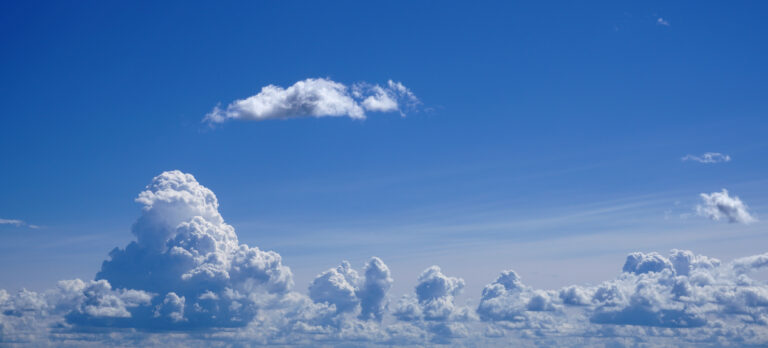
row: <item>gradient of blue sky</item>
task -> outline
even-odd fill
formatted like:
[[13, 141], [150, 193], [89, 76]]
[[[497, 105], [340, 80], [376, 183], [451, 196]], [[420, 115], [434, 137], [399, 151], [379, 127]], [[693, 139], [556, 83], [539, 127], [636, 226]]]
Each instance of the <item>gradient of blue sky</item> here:
[[[692, 2], [686, 3], [608, 1], [586, 5], [566, 2], [533, 4], [421, 2], [371, 4], [303, 2], [200, 4], [173, 2], [135, 4], [6, 2], [0, 11], [0, 97], [4, 124], [0, 129], [0, 218], [24, 220], [40, 229], [0, 224], [0, 289], [47, 288], [57, 280], [78, 277], [90, 280], [109, 250], [131, 240], [130, 227], [140, 210], [132, 200], [157, 173], [175, 168], [192, 174], [219, 197], [222, 215], [236, 228], [241, 241], [279, 252], [295, 273], [299, 290], [318, 273], [347, 258], [358, 266], [371, 255], [381, 256], [393, 270], [396, 294], [410, 290], [420, 270], [434, 263], [467, 280], [467, 295], [473, 296], [502, 269], [513, 266], [531, 285], [555, 287], [613, 276], [627, 251], [685, 248], [724, 259], [764, 252], [767, 239], [762, 221], [748, 226], [713, 222], [691, 215], [700, 193], [726, 188], [745, 201], [759, 218], [766, 211], [767, 89], [766, 2]], [[423, 101], [422, 111], [406, 116], [373, 114], [364, 122], [345, 118], [226, 123], [212, 130], [200, 121], [213, 106], [251, 95], [267, 84], [286, 86], [308, 77], [328, 77], [343, 83], [401, 81]], [[680, 161], [682, 156], [710, 151], [731, 155], [732, 162], [710, 165]]]

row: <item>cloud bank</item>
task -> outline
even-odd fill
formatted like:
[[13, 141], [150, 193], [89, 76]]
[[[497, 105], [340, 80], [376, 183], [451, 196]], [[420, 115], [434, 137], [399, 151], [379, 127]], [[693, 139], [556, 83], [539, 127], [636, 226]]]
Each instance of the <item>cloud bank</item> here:
[[53, 346], [229, 346], [234, 345], [321, 346], [421, 346], [431, 344], [448, 344], [455, 346], [765, 346], [768, 342], [768, 284], [751, 278], [750, 273], [768, 268], [768, 252], [725, 262], [684, 250], [673, 250], [668, 254], [635, 252], [628, 255], [618, 276], [595, 285], [574, 284], [558, 289], [538, 289], [525, 284], [521, 276], [512, 269], [504, 270], [481, 291], [478, 305], [456, 303], [466, 283], [462, 278], [444, 273], [440, 266], [427, 267], [415, 281], [412, 292], [393, 302], [389, 293], [395, 279], [384, 261], [374, 256], [357, 270], [347, 261], [320, 274], [303, 290], [295, 290], [292, 274], [277, 253], [240, 243], [234, 230], [218, 212], [218, 200], [211, 190], [199, 184], [192, 175], [174, 171], [159, 174], [135, 200], [142, 205], [141, 215], [131, 229], [136, 239], [126, 246], [112, 250], [93, 280], [64, 280], [44, 292], [0, 290], [0, 345]]
[[697, 205], [696, 210], [698, 215], [717, 221], [726, 220], [730, 223], [739, 223], [748, 224], [757, 220], [750, 213], [746, 204], [742, 202], [739, 198], [735, 196], [731, 197], [725, 188], [720, 192], [714, 192], [709, 194], [703, 193], [700, 194], [701, 204]]
[[258, 94], [231, 103], [224, 109], [216, 107], [204, 117], [204, 121], [213, 124], [235, 119], [256, 121], [308, 117], [347, 117], [355, 119], [366, 119], [366, 112], [398, 112], [404, 116], [405, 110], [416, 106], [419, 102], [417, 97], [401, 83], [390, 80], [383, 86], [377, 84], [355, 83], [350, 87], [326, 78], [310, 78], [296, 83], [288, 88], [272, 85], [264, 86]]
[[724, 155], [720, 153], [712, 152], [708, 152], [698, 156], [689, 154], [681, 158], [682, 161], [693, 161], [701, 163], [710, 164], [716, 163], [727, 162], [731, 161], [731, 157], [728, 155]]

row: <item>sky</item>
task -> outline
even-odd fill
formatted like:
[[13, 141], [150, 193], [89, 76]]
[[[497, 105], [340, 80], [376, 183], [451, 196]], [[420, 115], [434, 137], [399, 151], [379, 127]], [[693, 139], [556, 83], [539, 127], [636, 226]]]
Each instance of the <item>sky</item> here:
[[[219, 313], [216, 320], [191, 315], [192, 301], [209, 290], [170, 280], [171, 288], [156, 288], [134, 276], [154, 262], [176, 268], [177, 259], [143, 259], [135, 255], [170, 255], [172, 241], [185, 249], [200, 241], [176, 229], [202, 213], [201, 231], [215, 231], [215, 253], [229, 276], [216, 286], [249, 294], [254, 316], [265, 309], [253, 294], [268, 291], [264, 298], [292, 298], [293, 306], [336, 313], [312, 324], [330, 332], [323, 342], [349, 343], [339, 330], [354, 320], [381, 320], [433, 343], [470, 344], [495, 337], [527, 337], [506, 312], [530, 299], [522, 315], [530, 326], [551, 310], [569, 324], [582, 314], [594, 324], [578, 334], [611, 328], [620, 343], [637, 343], [639, 328], [674, 327], [677, 341], [722, 344], [717, 334], [691, 333], [681, 324], [745, 321], [725, 312], [752, 313], [744, 331], [729, 333], [743, 345], [768, 343], [768, 275], [751, 257], [766, 253], [768, 121], [765, 3], [627, 1], [571, 2], [246, 2], [33, 2], [0, 4], [0, 100], [3, 106], [0, 138], [0, 290], [0, 309], [0, 341], [34, 345], [54, 336], [76, 346], [89, 326], [179, 332], [179, 321], [220, 333], [222, 316], [250, 318], [241, 312]], [[681, 309], [675, 299], [645, 310], [633, 307], [640, 283], [652, 280], [663, 286], [696, 270], [707, 273], [718, 284], [758, 294], [756, 308], [737, 310], [717, 296], [688, 296], [729, 310], [712, 311], [707, 306], [677, 313], [679, 321], [638, 322], [634, 319]], [[265, 281], [261, 289], [235, 275], [240, 253], [282, 260], [246, 277]], [[281, 339], [236, 335], [247, 342], [312, 345], [313, 339], [275, 323]], [[626, 308], [610, 311], [596, 293], [608, 282], [625, 291]], [[116, 296], [125, 306], [89, 312], [87, 292]], [[418, 338], [388, 332], [387, 340], [368, 339], [373, 344], [421, 344]], [[590, 299], [578, 307], [555, 291], [571, 286]], [[31, 291], [49, 309], [19, 310], [22, 296]], [[51, 291], [66, 279], [82, 279], [66, 286], [73, 299], [65, 304]], [[14, 330], [27, 315], [37, 318], [40, 329], [23, 335]], [[498, 274], [513, 269], [526, 286], [507, 286]], [[442, 295], [420, 293], [417, 285], [440, 280]], [[427, 315], [432, 303], [452, 304], [445, 317]], [[691, 250], [690, 272], [677, 266], [682, 256], [671, 249]], [[103, 316], [127, 314], [132, 320], [102, 322]], [[655, 266], [634, 268], [631, 253]], [[352, 292], [344, 302], [334, 295], [340, 286]], [[50, 333], [57, 319], [72, 331]], [[576, 337], [553, 329], [543, 338]], [[181, 311], [164, 312], [163, 306], [181, 301]], [[129, 342], [159, 343], [131, 333]], [[260, 331], [250, 321], [239, 323], [251, 333]], [[746, 262], [756, 268], [744, 283]], [[494, 284], [505, 289], [490, 298]], [[203, 346], [210, 337], [194, 337]], [[171, 321], [152, 321], [163, 314]]]

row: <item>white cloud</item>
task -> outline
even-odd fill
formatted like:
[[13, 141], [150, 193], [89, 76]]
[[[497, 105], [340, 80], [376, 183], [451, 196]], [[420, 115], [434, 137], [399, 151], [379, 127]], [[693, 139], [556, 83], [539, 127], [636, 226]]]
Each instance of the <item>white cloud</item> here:
[[741, 223], [748, 224], [757, 220], [750, 213], [747, 205], [740, 200], [737, 196], [729, 196], [728, 191], [723, 188], [722, 192], [714, 192], [710, 194], [702, 193], [700, 195], [702, 203], [696, 206], [696, 211], [698, 215], [717, 221], [725, 219], [731, 223]]
[[356, 293], [360, 300], [361, 308], [360, 319], [374, 319], [381, 321], [387, 306], [387, 300], [386, 296], [394, 281], [391, 276], [389, 268], [384, 264], [382, 260], [376, 257], [372, 257], [366, 265], [364, 272], [364, 280], [360, 287]]
[[21, 226], [25, 224], [22, 220], [10, 219], [4, 219], [0, 218], [0, 224], [8, 224], [12, 225]]
[[387, 307], [387, 294], [393, 282], [388, 267], [378, 257], [372, 257], [365, 265], [363, 278], [357, 273], [346, 260], [338, 267], [327, 270], [316, 277], [309, 286], [309, 296], [316, 304], [327, 305], [333, 315], [324, 319], [326, 324], [332, 323], [336, 327], [348, 323], [350, 318], [356, 318], [360, 320], [355, 322], [359, 325], [369, 325], [364, 323], [369, 320], [380, 322]]
[[216, 106], [203, 120], [210, 123], [220, 123], [233, 119], [258, 121], [272, 119], [282, 119], [306, 117], [349, 117], [355, 119], [366, 119], [366, 111], [377, 112], [390, 112], [397, 111], [404, 115], [404, 110], [412, 107], [419, 103], [415, 95], [400, 82], [388, 81], [386, 86], [364, 83], [356, 83], [350, 88], [343, 84], [326, 78], [311, 79], [295, 82], [297, 83], [287, 88], [271, 85], [262, 88], [258, 94], [230, 103], [224, 110]]
[[558, 311], [561, 306], [557, 304], [558, 298], [563, 297], [568, 298], [570, 302], [584, 301], [572, 297], [577, 297], [584, 291], [574, 288], [564, 289], [559, 293], [551, 290], [547, 291], [532, 289], [522, 283], [518, 274], [510, 269], [501, 273], [497, 279], [483, 289], [480, 303], [477, 309], [477, 314], [485, 321], [514, 321], [525, 320], [529, 312], [539, 312]]
[[356, 295], [357, 288], [360, 281], [359, 276], [349, 263], [345, 261], [340, 266], [322, 273], [314, 279], [309, 288], [309, 295], [312, 300], [316, 302], [323, 302], [334, 306], [337, 312], [345, 312], [355, 310], [359, 304], [359, 300]]
[[671, 24], [668, 21], [660, 17], [658, 17], [656, 23], [659, 25], [665, 26], [669, 26]]
[[239, 243], [233, 227], [225, 223], [218, 211], [218, 201], [213, 192], [198, 183], [192, 175], [170, 170], [155, 177], [146, 190], [140, 193], [136, 201], [144, 205], [142, 215], [132, 228], [137, 239], [124, 248], [117, 248], [110, 252], [110, 259], [104, 262], [95, 278], [107, 281], [111, 286], [123, 289], [136, 289], [158, 295], [152, 305], [166, 308], [174, 303], [177, 310], [186, 310], [171, 315], [172, 322], [165, 322], [165, 316], [155, 316], [148, 312], [125, 326], [244, 326], [254, 317], [258, 305], [246, 295], [259, 288], [269, 293], [283, 294], [291, 290], [293, 283], [291, 270], [282, 264], [280, 255], [271, 251], [265, 251]]
[[16, 219], [6, 219], [0, 218], [0, 225], [13, 225], [18, 227], [22, 227], [25, 226], [30, 228], [35, 229], [39, 228], [39, 226], [30, 224], [27, 224], [25, 221]]
[[727, 162], [731, 161], [731, 157], [729, 155], [725, 155], [720, 153], [712, 152], [708, 152], [698, 156], [689, 154], [681, 158], [682, 161], [693, 161], [701, 163], [710, 164], [716, 163]]
[[438, 266], [430, 266], [418, 278], [415, 293], [416, 297], [406, 296], [402, 298], [393, 314], [399, 319], [405, 321], [461, 321], [469, 319], [471, 315], [468, 308], [455, 304], [455, 297], [460, 294], [466, 284], [462, 278], [446, 276]]
[[668, 256], [653, 252], [629, 254], [618, 276], [595, 285], [572, 284], [559, 289], [540, 289], [524, 284], [517, 272], [505, 270], [481, 291], [479, 304], [471, 307], [456, 300], [465, 285], [463, 278], [445, 275], [437, 265], [427, 268], [416, 280], [414, 291], [390, 308], [388, 292], [394, 283], [389, 269], [380, 258], [371, 258], [359, 273], [347, 262], [322, 273], [309, 285], [307, 294], [293, 290], [290, 270], [282, 264], [280, 254], [240, 244], [233, 228], [219, 214], [217, 197], [188, 174], [174, 171], [159, 174], [136, 201], [143, 205], [142, 213], [132, 230], [137, 239], [123, 248], [114, 249], [93, 281], [67, 280], [44, 292], [21, 290], [13, 293], [0, 289], [0, 345], [52, 346], [124, 346], [128, 345], [209, 346], [254, 345], [291, 346], [423, 346], [432, 343], [460, 346], [608, 346], [619, 345], [666, 346], [766, 346], [768, 342], [768, 283], [750, 278], [752, 272], [768, 269], [768, 253], [723, 262], [685, 250], [672, 250]]

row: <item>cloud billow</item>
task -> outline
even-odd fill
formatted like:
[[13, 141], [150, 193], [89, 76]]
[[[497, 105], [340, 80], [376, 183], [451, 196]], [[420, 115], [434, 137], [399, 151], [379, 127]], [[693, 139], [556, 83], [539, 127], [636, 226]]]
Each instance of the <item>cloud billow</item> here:
[[714, 192], [709, 194], [703, 193], [700, 194], [701, 203], [696, 206], [696, 211], [699, 216], [705, 217], [715, 221], [726, 220], [730, 223], [736, 223], [749, 224], [758, 220], [749, 212], [749, 207], [736, 196], [730, 196], [725, 188], [720, 192]]
[[354, 119], [366, 119], [366, 112], [398, 112], [404, 116], [406, 109], [412, 108], [419, 103], [418, 98], [401, 83], [390, 80], [383, 86], [377, 84], [357, 83], [350, 87], [326, 78], [311, 78], [297, 82], [288, 88], [272, 85], [264, 86], [260, 92], [250, 97], [232, 102], [224, 109], [217, 106], [205, 116], [204, 121], [212, 124], [225, 122], [229, 120], [244, 120], [257, 121], [309, 117], [348, 117]]
[[438, 266], [427, 267], [415, 281], [412, 292], [392, 303], [389, 292], [394, 281], [387, 264], [373, 256], [358, 271], [347, 261], [318, 275], [309, 285], [306, 293], [294, 290], [292, 273], [277, 253], [240, 243], [233, 227], [227, 224], [219, 213], [217, 197], [192, 176], [175, 170], [158, 175], [136, 199], [143, 211], [131, 230], [136, 239], [123, 248], [114, 248], [93, 281], [63, 280], [50, 290], [36, 292], [23, 289], [13, 294], [0, 289], [0, 345], [110, 346], [139, 345], [213, 346], [245, 345], [312, 346], [318, 345], [391, 346], [426, 345], [432, 343], [462, 346], [549, 345], [554, 346], [615, 345], [680, 346], [765, 346], [768, 342], [768, 284], [750, 277], [753, 272], [768, 269], [768, 253], [745, 257], [727, 263], [685, 250], [673, 250], [668, 254], [635, 252], [628, 255], [618, 276], [594, 285], [573, 284], [557, 289], [538, 289], [524, 283], [520, 275], [508, 268], [483, 288], [476, 306], [457, 302], [457, 297], [466, 285], [464, 279], [444, 273]]

